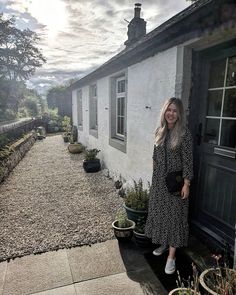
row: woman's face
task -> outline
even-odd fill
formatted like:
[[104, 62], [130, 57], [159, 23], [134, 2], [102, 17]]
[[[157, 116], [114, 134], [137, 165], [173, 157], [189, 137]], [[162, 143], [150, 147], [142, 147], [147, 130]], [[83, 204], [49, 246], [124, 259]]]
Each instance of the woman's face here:
[[164, 116], [168, 126], [168, 128], [173, 128], [178, 118], [177, 109], [176, 105], [173, 103], [169, 105], [165, 113], [165, 116]]

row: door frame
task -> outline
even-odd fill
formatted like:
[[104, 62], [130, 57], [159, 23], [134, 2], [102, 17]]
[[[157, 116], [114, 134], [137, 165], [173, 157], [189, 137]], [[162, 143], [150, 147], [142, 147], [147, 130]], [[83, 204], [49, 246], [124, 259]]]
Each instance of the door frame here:
[[[203, 141], [203, 134], [205, 126], [205, 120], [202, 120], [202, 125], [199, 129], [199, 119], [201, 115], [204, 119], [207, 100], [207, 95], [209, 66], [210, 62], [217, 59], [224, 58], [236, 53], [235, 39], [232, 41], [223, 43], [223, 44], [199, 51], [192, 51], [192, 86], [190, 98], [189, 102], [190, 106], [189, 117], [189, 127], [193, 135], [194, 151], [194, 177], [193, 184], [191, 188], [190, 215], [190, 225], [193, 231], [199, 238], [209, 242], [209, 247], [225, 248], [225, 241], [222, 233], [216, 229], [215, 231], [207, 227], [206, 222], [200, 222], [197, 212], [200, 187], [199, 183], [200, 179], [200, 155], [199, 141]], [[234, 244], [230, 243], [230, 252], [233, 254], [234, 250]]]

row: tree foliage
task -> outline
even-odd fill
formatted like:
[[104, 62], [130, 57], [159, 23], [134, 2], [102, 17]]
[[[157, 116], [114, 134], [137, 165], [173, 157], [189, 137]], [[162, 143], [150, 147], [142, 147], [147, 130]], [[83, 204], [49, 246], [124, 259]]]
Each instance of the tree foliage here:
[[[5, 18], [3, 14], [0, 14], [0, 121], [3, 120], [13, 119], [17, 114], [18, 109], [22, 104], [23, 101], [28, 99], [28, 94], [25, 82], [35, 71], [35, 70], [43, 65], [46, 61], [39, 49], [37, 47], [39, 39], [36, 33], [28, 29], [24, 30], [20, 30], [15, 27], [15, 18]], [[36, 108], [39, 104], [39, 97], [34, 97], [30, 102], [26, 103], [32, 114], [36, 114]]]
[[3, 14], [0, 14], [0, 76], [8, 80], [26, 80], [35, 72], [36, 68], [41, 67], [46, 61], [39, 49], [36, 46], [39, 40], [39, 38], [36, 33], [28, 29], [20, 30], [15, 27], [15, 22], [14, 18], [4, 19]]

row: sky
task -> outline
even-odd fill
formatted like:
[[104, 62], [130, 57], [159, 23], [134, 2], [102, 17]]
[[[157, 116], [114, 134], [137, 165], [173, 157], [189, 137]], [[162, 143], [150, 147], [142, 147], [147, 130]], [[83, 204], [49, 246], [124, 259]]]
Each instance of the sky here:
[[128, 22], [134, 17], [134, 4], [138, 2], [142, 4], [141, 11], [141, 16], [147, 23], [147, 33], [191, 4], [185, 0], [100, 0], [0, 0], [0, 12], [7, 16], [15, 16], [16, 22], [16, 26], [20, 29], [24, 29], [28, 28], [37, 33], [41, 39], [38, 46], [47, 60], [47, 63], [37, 70], [27, 83], [28, 87], [34, 88], [41, 94], [45, 95], [48, 89], [55, 86], [68, 83], [71, 79], [79, 79], [91, 72], [125, 48], [124, 43], [127, 39], [127, 28]]

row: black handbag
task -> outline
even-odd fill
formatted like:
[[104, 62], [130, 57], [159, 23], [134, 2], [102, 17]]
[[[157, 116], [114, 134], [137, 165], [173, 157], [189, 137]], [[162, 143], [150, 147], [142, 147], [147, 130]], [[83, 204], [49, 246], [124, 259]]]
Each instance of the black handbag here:
[[164, 144], [165, 154], [165, 168], [168, 173], [165, 179], [167, 188], [170, 193], [180, 193], [184, 184], [183, 172], [182, 170], [178, 171], [168, 172], [167, 158], [166, 155], [167, 154], [166, 139]]
[[182, 176], [183, 171], [182, 170], [180, 171], [169, 172], [166, 177], [166, 185], [169, 192], [172, 193], [180, 192], [184, 184], [184, 180]]

